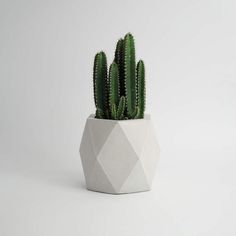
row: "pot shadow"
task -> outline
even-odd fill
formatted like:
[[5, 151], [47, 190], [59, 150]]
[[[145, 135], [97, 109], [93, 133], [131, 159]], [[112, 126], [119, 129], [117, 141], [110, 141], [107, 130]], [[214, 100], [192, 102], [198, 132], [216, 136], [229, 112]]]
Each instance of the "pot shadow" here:
[[36, 183], [39, 183], [56, 187], [60, 187], [62, 188], [86, 191], [86, 187], [85, 182], [83, 175], [79, 171], [64, 169], [50, 170], [39, 169], [35, 170], [25, 170], [20, 173], [21, 177], [23, 177], [33, 181]]

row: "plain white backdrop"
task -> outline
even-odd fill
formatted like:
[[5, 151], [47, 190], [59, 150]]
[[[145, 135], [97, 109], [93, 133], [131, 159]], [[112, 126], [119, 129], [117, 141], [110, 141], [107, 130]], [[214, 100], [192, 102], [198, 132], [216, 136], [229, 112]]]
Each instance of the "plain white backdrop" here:
[[[235, 220], [236, 216], [236, 39], [236, 2], [232, 0], [180, 0], [124, 1], [40, 0], [0, 0], [0, 236], [146, 236], [236, 236]], [[132, 32], [136, 40], [136, 59], [142, 58], [146, 64], [147, 96], [147, 112], [151, 113], [161, 148], [161, 157], [156, 178], [151, 192], [137, 194], [116, 196], [86, 191], [79, 154], [79, 147], [86, 118], [94, 111], [92, 88], [92, 70], [94, 54], [101, 49], [107, 53], [109, 64], [113, 58], [116, 41], [127, 32]]]

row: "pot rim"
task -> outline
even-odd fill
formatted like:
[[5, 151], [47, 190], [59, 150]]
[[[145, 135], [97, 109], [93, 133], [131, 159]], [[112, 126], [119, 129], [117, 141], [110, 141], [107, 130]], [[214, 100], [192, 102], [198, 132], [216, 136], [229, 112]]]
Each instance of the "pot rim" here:
[[95, 114], [90, 114], [88, 118], [87, 119], [99, 121], [110, 122], [115, 122], [113, 123], [122, 122], [136, 122], [151, 120], [151, 116], [150, 114], [146, 114], [145, 113], [144, 118], [140, 119], [136, 119], [120, 120], [104, 119], [95, 118]]

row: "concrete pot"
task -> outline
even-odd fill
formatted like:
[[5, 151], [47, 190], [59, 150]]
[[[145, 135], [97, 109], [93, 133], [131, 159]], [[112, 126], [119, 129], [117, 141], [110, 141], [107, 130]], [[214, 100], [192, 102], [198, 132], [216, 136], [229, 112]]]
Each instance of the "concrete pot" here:
[[144, 119], [124, 120], [115, 120], [95, 119], [93, 114], [87, 119], [80, 147], [80, 152], [87, 188], [90, 190], [114, 194], [119, 194], [146, 191], [150, 190], [159, 157], [159, 147], [155, 135], [151, 120], [149, 115], [146, 115]]

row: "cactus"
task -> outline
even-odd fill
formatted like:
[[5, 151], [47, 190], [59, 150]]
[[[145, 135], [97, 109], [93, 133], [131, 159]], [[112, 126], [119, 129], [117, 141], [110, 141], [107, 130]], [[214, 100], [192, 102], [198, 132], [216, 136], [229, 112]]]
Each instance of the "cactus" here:
[[139, 118], [144, 118], [145, 102], [145, 71], [144, 62], [141, 60], [140, 60], [137, 65], [137, 73], [136, 71], [137, 78], [136, 76], [137, 82], [136, 80], [137, 86], [137, 105], [139, 109], [138, 119]]
[[113, 62], [110, 67], [109, 72], [109, 87], [108, 85], [109, 93], [109, 109], [111, 110], [114, 103], [117, 107], [120, 99], [119, 94], [119, 75], [117, 63]]
[[124, 59], [123, 61], [124, 53], [124, 41], [125, 40], [121, 39], [117, 42], [115, 54], [115, 58], [114, 60], [118, 66], [119, 74], [119, 78], [120, 92], [120, 96], [125, 96], [125, 89], [124, 72]]
[[135, 48], [133, 34], [127, 33], [125, 37], [117, 42], [114, 60], [109, 69], [109, 75], [107, 79], [107, 62], [105, 53], [101, 52], [97, 53], [94, 60], [94, 74], [93, 78], [94, 90], [94, 98], [96, 109], [95, 118], [120, 120], [125, 119], [135, 119], [144, 117], [145, 103], [145, 70], [143, 61], [141, 59], [136, 66], [135, 57]]
[[126, 118], [124, 117], [125, 107], [125, 97], [123, 96], [121, 97], [120, 98], [120, 99], [117, 111], [117, 118], [120, 120]]
[[93, 77], [94, 93], [94, 97], [95, 105], [97, 110], [96, 115], [97, 118], [106, 118], [106, 114], [108, 109], [108, 100], [107, 81], [107, 61], [105, 53], [102, 51], [98, 53], [97, 53], [94, 60], [94, 70]]
[[136, 68], [135, 59], [135, 55], [134, 40], [132, 35], [128, 33], [125, 37], [124, 42], [124, 70], [125, 90], [126, 100], [127, 112], [127, 116], [131, 116], [135, 110], [136, 104], [136, 79], [135, 66]]

